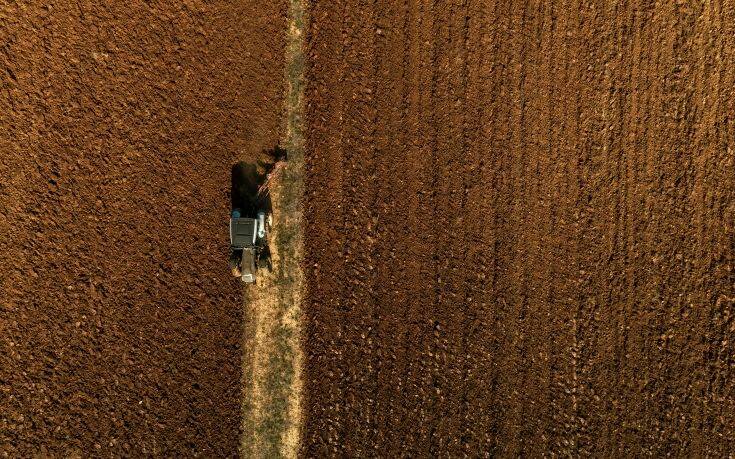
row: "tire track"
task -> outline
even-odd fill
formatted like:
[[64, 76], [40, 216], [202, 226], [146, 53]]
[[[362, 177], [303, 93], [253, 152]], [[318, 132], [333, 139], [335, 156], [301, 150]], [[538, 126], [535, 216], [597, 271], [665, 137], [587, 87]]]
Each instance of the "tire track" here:
[[[305, 351], [304, 404], [305, 408], [304, 442], [322, 455], [334, 449], [344, 435], [342, 418], [344, 410], [344, 384], [324, 388], [321, 382], [325, 375], [337, 381], [345, 381], [345, 363], [341, 353], [346, 344], [338, 326], [344, 321], [343, 290], [345, 285], [343, 247], [345, 209], [342, 190], [345, 172], [342, 158], [343, 94], [338, 89], [343, 75], [342, 64], [343, 49], [342, 38], [344, 25], [343, 2], [335, 2], [332, 11], [320, 10], [311, 1], [308, 8], [311, 19], [307, 37], [306, 101], [305, 162], [305, 226], [322, 230], [308, 233], [304, 238], [305, 253], [306, 299], [308, 305], [304, 309], [306, 334]], [[314, 104], [328, 108], [323, 114], [314, 112], [309, 108]], [[308, 370], [318, 367], [319, 373]]]
[[[408, 4], [399, 5], [391, 1], [377, 1], [373, 7], [378, 15], [375, 25], [376, 50], [374, 63], [376, 79], [372, 89], [375, 96], [377, 118], [375, 160], [373, 174], [377, 190], [373, 207], [378, 210], [376, 220], [376, 248], [374, 256], [375, 263], [392, 269], [377, 269], [372, 322], [375, 332], [372, 338], [376, 349], [372, 359], [375, 370], [374, 403], [375, 424], [370, 432], [371, 437], [370, 444], [382, 444], [399, 446], [401, 439], [394, 436], [402, 427], [407, 418], [394, 389], [402, 384], [397, 363], [402, 360], [401, 347], [391, 346], [391, 340], [395, 339], [405, 344], [403, 319], [405, 315], [406, 296], [404, 292], [395, 289], [404, 283], [399, 279], [405, 266], [400, 255], [406, 252], [406, 245], [401, 243], [406, 237], [405, 226], [400, 223], [402, 217], [406, 217], [405, 208], [391, 198], [396, 193], [406, 196], [410, 194], [404, 179], [404, 172], [408, 166], [404, 159], [407, 148], [401, 136], [391, 136], [391, 132], [400, 132], [406, 117], [407, 106], [406, 93], [404, 82], [407, 76], [405, 27], [392, 27], [384, 21], [384, 17], [396, 17], [398, 23], [406, 25]], [[394, 161], [379, 163], [379, 158], [389, 154], [394, 157]], [[387, 51], [403, 49], [403, 53]]]

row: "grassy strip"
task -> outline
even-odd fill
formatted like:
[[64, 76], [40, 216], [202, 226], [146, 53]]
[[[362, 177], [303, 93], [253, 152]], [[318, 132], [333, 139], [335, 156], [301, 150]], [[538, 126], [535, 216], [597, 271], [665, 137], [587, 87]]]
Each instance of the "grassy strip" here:
[[286, 104], [286, 136], [283, 147], [288, 151], [288, 161], [279, 178], [270, 190], [274, 209], [274, 225], [271, 242], [274, 261], [274, 272], [268, 275], [259, 276], [257, 289], [248, 291], [247, 298], [250, 325], [246, 331], [244, 373], [243, 429], [242, 454], [246, 457], [296, 457], [300, 435], [301, 415], [300, 403], [301, 391], [300, 304], [303, 279], [301, 270], [302, 248], [302, 222], [301, 199], [303, 192], [303, 70], [304, 66], [303, 35], [305, 16], [303, 0], [290, 0], [286, 64], [287, 91]]

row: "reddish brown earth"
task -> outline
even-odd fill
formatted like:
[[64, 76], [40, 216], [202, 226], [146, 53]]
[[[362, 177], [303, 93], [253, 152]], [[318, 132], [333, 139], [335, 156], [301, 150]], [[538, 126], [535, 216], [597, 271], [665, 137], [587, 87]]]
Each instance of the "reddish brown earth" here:
[[359, 456], [592, 455], [619, 456], [666, 455], [726, 457], [735, 453], [735, 71], [735, 1], [698, 2], [467, 0], [446, 1], [312, 1], [308, 34], [306, 189], [306, 340], [304, 456]]
[[285, 2], [196, 1], [153, 3], [134, 0], [123, 2], [3, 2], [0, 8], [0, 456], [29, 457], [35, 454], [125, 456], [236, 456], [240, 429], [242, 294], [238, 282], [230, 277], [227, 265], [227, 223], [231, 164], [277, 143], [282, 115]]

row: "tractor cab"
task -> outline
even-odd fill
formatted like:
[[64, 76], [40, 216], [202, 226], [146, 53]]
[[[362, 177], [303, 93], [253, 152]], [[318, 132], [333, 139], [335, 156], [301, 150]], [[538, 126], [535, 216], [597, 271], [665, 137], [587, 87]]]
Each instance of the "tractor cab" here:
[[230, 242], [232, 247], [239, 248], [254, 247], [257, 243], [259, 239], [265, 238], [265, 212], [259, 212], [255, 218], [251, 218], [241, 217], [238, 208], [232, 212], [230, 223]]
[[267, 250], [266, 233], [267, 222], [265, 212], [258, 212], [255, 218], [241, 216], [240, 209], [233, 209], [230, 220], [230, 265], [233, 275], [240, 277], [244, 283], [254, 283], [257, 270], [262, 258]]

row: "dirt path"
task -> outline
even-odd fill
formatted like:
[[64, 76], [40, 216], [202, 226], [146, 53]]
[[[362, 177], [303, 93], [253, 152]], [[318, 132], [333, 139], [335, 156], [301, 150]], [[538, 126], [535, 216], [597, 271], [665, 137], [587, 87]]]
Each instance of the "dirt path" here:
[[226, 263], [230, 168], [238, 158], [277, 145], [282, 117], [285, 2], [170, 2], [165, 5], [135, 1], [101, 4], [90, 2], [3, 2], [0, 12], [0, 453], [15, 458], [49, 454], [55, 456], [236, 456], [241, 422], [241, 362], [243, 323], [241, 285], [230, 277]]
[[338, 0], [312, 3], [307, 71], [306, 224], [307, 313], [304, 454], [452, 456], [482, 452], [508, 455], [587, 454], [603, 451], [613, 456], [671, 453], [723, 456], [735, 452], [735, 346], [735, 124], [732, 115], [735, 105], [735, 2], [719, 1], [696, 7], [674, 2], [567, 2], [464, 0], [448, 2]]
[[302, 217], [304, 143], [303, 136], [304, 92], [304, 29], [306, 22], [305, 2], [301, 0], [289, 0], [286, 31], [285, 70], [285, 105], [283, 137], [280, 143], [288, 159], [278, 164], [270, 176], [268, 189], [272, 210], [273, 225], [268, 237], [273, 268], [271, 272], [259, 271], [256, 285], [247, 287], [245, 297], [247, 322], [245, 336], [246, 348], [243, 354], [244, 370], [243, 422], [241, 455], [248, 458], [273, 457], [295, 458], [298, 454], [303, 423], [302, 408], [303, 332], [301, 307], [304, 281], [302, 265], [303, 260]]

